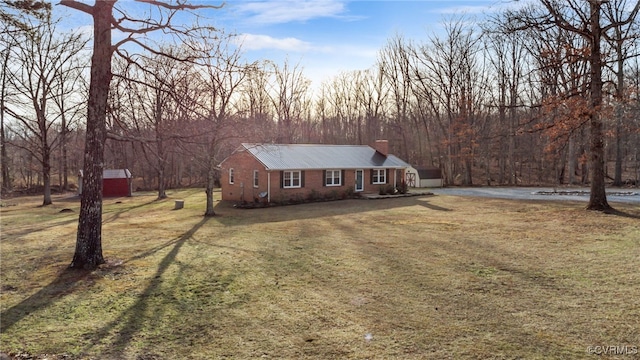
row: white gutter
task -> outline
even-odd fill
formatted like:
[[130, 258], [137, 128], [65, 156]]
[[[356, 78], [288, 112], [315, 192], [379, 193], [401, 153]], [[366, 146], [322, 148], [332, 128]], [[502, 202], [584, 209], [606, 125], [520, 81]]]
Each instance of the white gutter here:
[[268, 176], [267, 183], [268, 187], [268, 191], [267, 195], [268, 203], [272, 202], [271, 201], [271, 176], [270, 178], [271, 172], [269, 171], [267, 172]]

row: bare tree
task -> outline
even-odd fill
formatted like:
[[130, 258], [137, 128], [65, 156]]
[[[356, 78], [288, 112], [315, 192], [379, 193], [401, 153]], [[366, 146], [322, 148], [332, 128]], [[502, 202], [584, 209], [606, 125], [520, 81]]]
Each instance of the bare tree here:
[[[83, 73], [88, 65], [88, 61], [82, 56], [77, 56], [66, 60], [63, 70], [57, 72], [58, 81], [57, 92], [53, 98], [54, 103], [60, 116], [59, 131], [60, 165], [59, 172], [59, 183], [61, 192], [69, 189], [69, 183], [68, 179], [69, 171], [69, 144], [73, 129], [78, 127], [86, 114], [86, 94], [87, 80]], [[86, 46], [87, 41], [83, 40], [84, 45]]]
[[163, 199], [167, 197], [166, 190], [169, 177], [168, 172], [170, 164], [170, 154], [176, 147], [176, 142], [183, 136], [179, 117], [181, 105], [177, 99], [183, 97], [177, 93], [185, 89], [179, 85], [184, 83], [183, 79], [191, 75], [185, 68], [194, 66], [189, 63], [184, 63], [176, 58], [180, 52], [179, 48], [162, 48], [164, 54], [174, 54], [170, 57], [164, 56], [154, 56], [140, 60], [145, 71], [135, 68], [131, 68], [129, 73], [121, 82], [127, 89], [118, 89], [121, 93], [121, 97], [112, 101], [119, 104], [123, 97], [128, 103], [114, 106], [114, 110], [118, 109], [117, 118], [117, 122], [126, 139], [138, 144], [149, 165], [154, 169], [158, 187], [158, 199]]
[[47, 1], [33, 0], [0, 0], [0, 34], [24, 32], [30, 32], [33, 28], [33, 23], [28, 20], [47, 21], [51, 14], [51, 3]]
[[[126, 11], [116, 8], [117, 0], [107, 0], [95, 1], [94, 5], [89, 5], [76, 0], [62, 0], [60, 4], [90, 15], [93, 19], [93, 49], [89, 90], [84, 163], [84, 176], [75, 254], [70, 266], [71, 268], [94, 269], [104, 262], [102, 251], [102, 185], [105, 139], [106, 141], [106, 119], [109, 88], [113, 76], [111, 65], [114, 52], [124, 57], [131, 58], [121, 45], [129, 43], [135, 44], [152, 53], [160, 52], [145, 40], [145, 36], [156, 31], [170, 32], [188, 37], [190, 33], [188, 28], [175, 27], [171, 22], [177, 12], [207, 8], [219, 8], [219, 6], [203, 5], [192, 5], [185, 3], [172, 4], [158, 0], [137, 0], [155, 8], [159, 14], [156, 19], [150, 16], [146, 18], [135, 18], [128, 15]], [[113, 45], [111, 33], [114, 28], [127, 35], [124, 39]]]
[[[513, 30], [521, 30], [535, 28], [541, 31], [547, 31], [554, 28], [559, 28], [580, 35], [588, 44], [588, 53], [586, 57], [590, 67], [589, 86], [589, 104], [590, 158], [591, 192], [587, 209], [604, 211], [611, 208], [607, 200], [605, 185], [605, 168], [603, 122], [601, 118], [601, 112], [603, 97], [603, 55], [601, 49], [603, 37], [613, 28], [624, 26], [631, 23], [635, 20], [640, 9], [640, 2], [637, 3], [618, 19], [603, 19], [602, 14], [604, 0], [539, 0], [544, 9], [528, 8], [513, 16], [514, 24]], [[607, 20], [608, 23], [603, 24], [603, 20]]]
[[630, 4], [627, 0], [620, 1], [610, 1], [604, 2], [604, 8], [603, 15], [612, 26], [607, 29], [609, 31], [603, 31], [603, 36], [613, 53], [612, 66], [607, 66], [615, 76], [615, 105], [615, 161], [613, 186], [622, 186], [623, 147], [622, 149], [623, 135], [623, 124], [625, 105], [625, 78], [624, 74], [626, 61], [630, 58], [640, 56], [639, 50], [637, 46], [629, 46], [635, 43], [640, 39], [640, 26], [636, 21], [628, 22], [625, 21]]
[[2, 38], [4, 44], [2, 52], [2, 69], [0, 83], [0, 156], [1, 170], [0, 175], [2, 178], [2, 185], [1, 189], [3, 193], [11, 191], [12, 187], [12, 179], [9, 166], [9, 158], [7, 152], [7, 138], [5, 130], [5, 104], [7, 100], [8, 90], [8, 74], [12, 49], [15, 45], [14, 37], [4, 36]]
[[82, 75], [75, 69], [74, 60], [83, 49], [86, 43], [79, 34], [65, 34], [60, 37], [54, 24], [44, 22], [38, 27], [32, 26], [33, 32], [27, 33], [15, 47], [15, 62], [21, 66], [13, 71], [10, 80], [17, 94], [14, 106], [7, 106], [5, 110], [18, 121], [25, 131], [17, 133], [21, 136], [23, 141], [20, 146], [31, 152], [41, 163], [44, 188], [43, 205], [51, 205], [51, 158], [53, 149], [58, 143], [53, 132], [54, 126], [63, 114], [52, 109], [55, 105], [54, 98], [66, 98], [74, 91], [64, 82], [73, 81], [72, 76], [78, 77]]
[[[543, 150], [540, 156], [548, 160], [541, 164], [540, 172], [553, 172], [553, 181], [563, 185], [567, 172], [570, 183], [574, 183], [577, 168], [578, 148], [583, 142], [583, 128], [589, 121], [587, 114], [588, 100], [582, 95], [587, 91], [589, 84], [589, 67], [584, 55], [588, 45], [581, 36], [559, 28], [555, 28], [544, 32], [532, 31], [527, 32], [526, 48], [537, 78], [535, 105], [538, 109], [531, 121], [527, 121], [519, 130], [535, 134], [543, 141], [537, 146]], [[548, 169], [543, 168], [545, 163], [551, 164]]]
[[455, 20], [445, 23], [445, 37], [433, 36], [428, 44], [421, 45], [415, 51], [416, 63], [413, 72], [414, 90], [421, 101], [429, 104], [441, 134], [441, 142], [444, 148], [444, 166], [446, 182], [451, 185], [454, 181], [457, 173], [462, 172], [462, 183], [470, 185], [472, 181], [472, 172], [479, 101], [484, 101], [479, 94], [484, 91], [482, 83], [485, 75], [478, 69], [479, 37], [472, 29], [467, 28], [461, 19]]
[[274, 64], [273, 69], [274, 78], [273, 89], [271, 93], [271, 100], [277, 116], [277, 127], [278, 135], [277, 142], [284, 143], [291, 143], [295, 142], [296, 136], [296, 128], [303, 116], [305, 110], [309, 107], [310, 103], [308, 96], [310, 81], [304, 76], [302, 67], [298, 64], [292, 67], [287, 59], [281, 68]]
[[[495, 74], [495, 97], [494, 103], [498, 111], [498, 121], [495, 125], [498, 138], [498, 183], [518, 184], [518, 177], [516, 163], [516, 133], [518, 126], [518, 109], [524, 107], [524, 101], [520, 95], [524, 86], [527, 57], [523, 34], [511, 33], [503, 31], [502, 20], [485, 25], [484, 30], [486, 36], [485, 45], [488, 49], [489, 54], [488, 58]], [[488, 172], [490, 164], [486, 166]], [[486, 143], [493, 142], [487, 139]]]
[[233, 115], [234, 106], [233, 102], [237, 100], [242, 85], [248, 74], [253, 72], [254, 64], [247, 64], [243, 62], [241, 48], [233, 44], [233, 36], [221, 34], [213, 43], [204, 42], [205, 51], [204, 62], [201, 67], [203, 91], [202, 96], [203, 101], [197, 109], [197, 116], [205, 125], [207, 130], [203, 135], [203, 149], [206, 155], [205, 160], [207, 177], [206, 186], [206, 203], [205, 216], [215, 216], [213, 196], [215, 184], [217, 166], [221, 160], [218, 155], [221, 142], [227, 138], [233, 136], [231, 122]]
[[320, 90], [320, 96], [316, 102], [316, 107], [320, 113], [321, 119], [321, 124], [322, 140], [326, 143], [338, 144], [343, 143], [356, 144], [364, 144], [364, 133], [365, 107], [363, 102], [364, 88], [364, 72], [360, 71], [353, 71], [349, 72], [343, 72], [336, 76], [329, 82], [322, 83]]
[[248, 73], [240, 91], [241, 98], [236, 103], [237, 108], [236, 112], [242, 116], [247, 124], [244, 129], [242, 138], [262, 142], [270, 141], [276, 137], [274, 121], [274, 110], [269, 92], [270, 86], [270, 72], [271, 64], [267, 61], [263, 61], [255, 64]]
[[[640, 58], [637, 57], [630, 60], [626, 74], [627, 84], [626, 88], [629, 95], [629, 121], [626, 125], [629, 135], [629, 143], [634, 144], [640, 144]], [[629, 154], [633, 161], [633, 171], [629, 180], [630, 184], [640, 185], [640, 146], [635, 146], [630, 149]]]
[[400, 155], [404, 158], [408, 158], [408, 140], [407, 135], [410, 131], [407, 125], [411, 108], [414, 103], [413, 99], [411, 69], [411, 54], [410, 45], [408, 45], [402, 36], [397, 35], [388, 41], [385, 47], [379, 52], [378, 59], [378, 65], [380, 70], [389, 89], [389, 96], [390, 106], [394, 111], [390, 115], [392, 122], [389, 126], [394, 135], [401, 140], [401, 151]]

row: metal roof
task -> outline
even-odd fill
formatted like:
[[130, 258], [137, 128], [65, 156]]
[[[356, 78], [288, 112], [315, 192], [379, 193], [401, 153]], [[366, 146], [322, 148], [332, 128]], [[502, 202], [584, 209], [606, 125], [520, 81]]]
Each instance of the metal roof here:
[[106, 179], [127, 178], [132, 178], [132, 176], [129, 170], [127, 169], [104, 169], [103, 172], [103, 178]]
[[378, 168], [405, 168], [411, 165], [392, 155], [384, 156], [371, 147], [364, 145], [334, 145], [312, 144], [245, 144], [241, 145], [264, 165], [267, 170], [347, 169]]
[[[103, 179], [107, 179], [128, 178], [126, 179], [132, 178], [132, 176], [131, 172], [127, 169], [103, 169]], [[83, 175], [83, 170], [79, 170], [78, 174], [81, 178]]]

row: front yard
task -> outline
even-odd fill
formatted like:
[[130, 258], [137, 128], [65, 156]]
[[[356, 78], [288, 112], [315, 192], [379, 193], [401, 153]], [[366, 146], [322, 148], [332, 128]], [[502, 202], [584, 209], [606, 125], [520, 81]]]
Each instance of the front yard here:
[[[608, 345], [630, 354], [640, 349], [640, 209], [631, 205], [613, 204], [623, 212], [613, 215], [585, 211], [583, 203], [481, 199], [447, 196], [431, 196], [376, 200], [349, 200], [260, 209], [244, 210], [218, 203], [218, 217], [204, 219], [204, 192], [198, 189], [173, 192], [168, 200], [156, 201], [153, 193], [104, 201], [103, 250], [108, 263], [93, 273], [67, 271], [74, 250], [79, 202], [74, 199], [54, 199], [54, 206], [38, 207], [40, 197], [2, 200], [0, 351], [25, 357], [87, 359], [211, 359], [228, 358], [343, 359], [483, 359], [492, 358], [561, 359], [594, 358]], [[185, 209], [173, 210], [174, 199], [185, 199]]]

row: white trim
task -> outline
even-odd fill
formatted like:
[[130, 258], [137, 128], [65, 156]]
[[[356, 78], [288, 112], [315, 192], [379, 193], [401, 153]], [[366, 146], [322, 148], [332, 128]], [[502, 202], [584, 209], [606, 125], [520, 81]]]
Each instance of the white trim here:
[[234, 168], [230, 168], [229, 171], [229, 177], [228, 181], [229, 179], [229, 184], [234, 184]]
[[[355, 192], [360, 192], [364, 191], [365, 183], [365, 173], [364, 169], [356, 169], [355, 171], [355, 175], [354, 188]], [[358, 188], [358, 184], [357, 182], [358, 176], [358, 172], [361, 172], [361, 188]]]
[[[372, 184], [377, 185], [382, 185], [387, 183], [386, 174], [387, 173], [387, 169], [372, 169], [371, 171], [376, 173], [372, 174], [373, 179]], [[380, 178], [381, 178], [380, 174], [382, 174], [382, 178], [383, 180], [381, 183]], [[377, 181], [374, 179], [378, 179]]]
[[[325, 170], [325, 175], [324, 182], [325, 186], [329, 187], [340, 186], [342, 185], [342, 170], [330, 169], [332, 170]], [[338, 184], [334, 183], [335, 179], [336, 179], [335, 175], [336, 171], [338, 174]], [[328, 183], [328, 176], [330, 171], [331, 173], [331, 183]]]
[[255, 188], [259, 188], [259, 170], [254, 170], [253, 173], [253, 187]]
[[267, 172], [267, 192], [268, 190], [267, 196], [267, 200], [269, 204], [271, 201], [271, 172]]
[[[301, 184], [302, 172], [301, 170], [289, 170], [287, 171], [283, 171], [283, 177], [282, 182], [283, 188], [287, 189], [296, 188], [302, 188]], [[290, 180], [289, 178], [290, 184], [288, 185], [286, 184], [287, 178], [287, 174], [290, 174]], [[295, 184], [296, 180], [294, 175], [296, 172], [298, 176], [297, 179], [297, 185]]]

